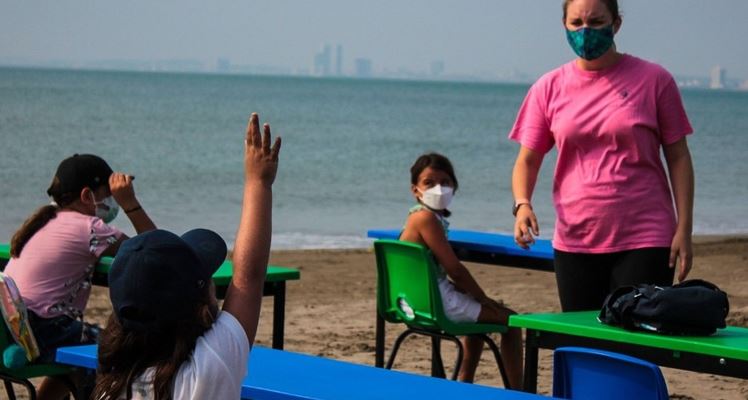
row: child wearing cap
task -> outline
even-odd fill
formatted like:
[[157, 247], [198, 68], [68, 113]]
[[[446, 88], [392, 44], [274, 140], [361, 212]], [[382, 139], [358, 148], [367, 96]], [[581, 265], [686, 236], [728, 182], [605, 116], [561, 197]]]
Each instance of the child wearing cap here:
[[[40, 349], [40, 361], [53, 362], [56, 348], [61, 346], [95, 342], [99, 328], [83, 322], [82, 318], [91, 290], [91, 281], [94, 269], [100, 257], [114, 255], [122, 242], [127, 238], [120, 230], [106, 224], [115, 218], [120, 205], [138, 233], [156, 228], [136, 198], [130, 176], [113, 171], [102, 158], [90, 154], [76, 154], [62, 161], [59, 165], [47, 193], [53, 200], [52, 204], [41, 207], [25, 221], [11, 239], [10, 258], [4, 273], [14, 280], [27, 307], [30, 324]], [[60, 380], [47, 377], [39, 388], [38, 399], [59, 398], [68, 391]]]
[[266, 123], [261, 135], [257, 113], [251, 115], [244, 143], [244, 165], [245, 177], [242, 211], [233, 254], [233, 276], [220, 312], [211, 277], [225, 259], [227, 246], [216, 233], [202, 229], [191, 230], [181, 236], [160, 229], [139, 235], [125, 242], [118, 252], [109, 275], [110, 293], [114, 311], [99, 338], [99, 369], [93, 398], [99, 400], [140, 399], [240, 399], [241, 383], [246, 374], [250, 348], [255, 338], [270, 247], [272, 187], [277, 171], [280, 137], [270, 146], [270, 127]]

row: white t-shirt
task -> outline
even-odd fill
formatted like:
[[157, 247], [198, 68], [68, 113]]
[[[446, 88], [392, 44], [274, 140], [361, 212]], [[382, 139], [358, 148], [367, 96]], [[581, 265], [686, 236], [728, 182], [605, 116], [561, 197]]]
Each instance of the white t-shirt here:
[[[174, 379], [173, 400], [179, 400], [198, 399], [235, 400], [240, 398], [241, 386], [242, 379], [246, 376], [250, 348], [245, 331], [237, 319], [229, 313], [222, 311], [210, 330], [197, 339], [196, 346], [191, 357], [182, 364]], [[149, 369], [133, 382], [132, 387], [133, 400], [153, 400], [152, 384], [153, 369]], [[124, 400], [124, 393], [120, 398]]]

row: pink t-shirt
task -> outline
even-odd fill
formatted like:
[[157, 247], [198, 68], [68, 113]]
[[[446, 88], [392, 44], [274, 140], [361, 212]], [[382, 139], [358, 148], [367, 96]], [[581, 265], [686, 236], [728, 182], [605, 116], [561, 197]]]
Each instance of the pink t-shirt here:
[[668, 180], [660, 156], [660, 147], [676, 142], [692, 132], [677, 86], [671, 75], [660, 66], [625, 54], [619, 63], [602, 71], [584, 71], [572, 61], [544, 75], [531, 88], [522, 105], [509, 138], [534, 151], [545, 154], [555, 145], [558, 151], [553, 187], [553, 200], [557, 215], [553, 247], [563, 251], [585, 253], [604, 253], [649, 247], [670, 247], [676, 224], [674, 208]]
[[27, 307], [41, 317], [49, 318], [61, 315], [67, 315], [73, 318], [81, 316], [86, 306], [91, 290], [91, 278], [96, 264], [102, 253], [112, 244], [124, 235], [121, 231], [104, 223], [101, 219], [72, 211], [60, 211], [26, 243], [19, 258], [11, 258], [5, 269], [5, 274], [13, 278]]

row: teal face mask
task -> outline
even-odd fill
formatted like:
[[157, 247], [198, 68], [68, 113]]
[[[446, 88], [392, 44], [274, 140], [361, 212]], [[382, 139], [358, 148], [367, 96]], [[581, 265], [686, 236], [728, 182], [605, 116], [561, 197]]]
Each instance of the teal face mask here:
[[610, 25], [606, 27], [598, 29], [586, 27], [575, 31], [566, 30], [567, 40], [571, 47], [578, 56], [588, 61], [596, 59], [603, 55], [614, 43], [613, 36], [614, 38], [613, 26]]

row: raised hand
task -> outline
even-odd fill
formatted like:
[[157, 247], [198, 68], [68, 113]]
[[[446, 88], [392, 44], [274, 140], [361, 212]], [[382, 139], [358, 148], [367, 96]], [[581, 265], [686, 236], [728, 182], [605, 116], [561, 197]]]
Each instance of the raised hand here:
[[116, 202], [125, 210], [129, 210], [139, 206], [138, 200], [136, 198], [132, 181], [134, 179], [132, 176], [119, 172], [113, 172], [109, 178], [109, 185], [111, 193]]
[[281, 145], [281, 137], [276, 137], [271, 148], [270, 143], [271, 139], [270, 124], [263, 124], [262, 134], [260, 133], [259, 118], [258, 113], [253, 113], [250, 118], [248, 124], [245, 141], [245, 155], [244, 159], [245, 175], [245, 180], [248, 184], [253, 181], [258, 181], [264, 185], [271, 186], [274, 182], [277, 170], [279, 153]]
[[249, 120], [245, 138], [245, 155], [244, 160], [245, 180], [242, 211], [233, 252], [233, 277], [223, 304], [223, 310], [233, 315], [243, 326], [250, 345], [254, 342], [261, 307], [263, 288], [269, 256], [272, 228], [272, 185], [276, 176], [281, 140], [277, 137], [271, 148], [270, 126], [265, 124], [261, 135], [258, 115], [254, 112]]

